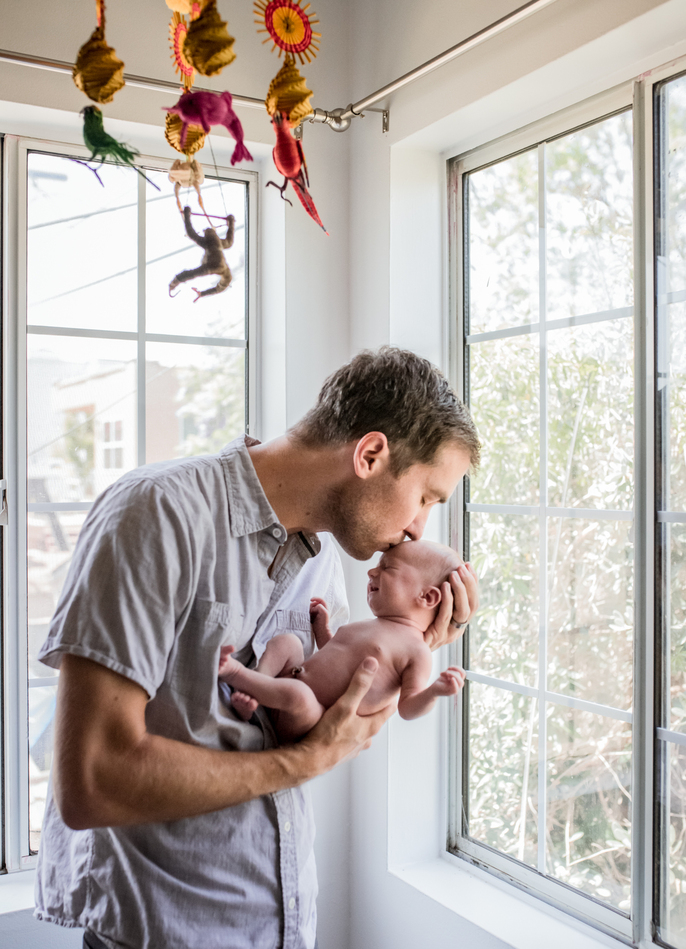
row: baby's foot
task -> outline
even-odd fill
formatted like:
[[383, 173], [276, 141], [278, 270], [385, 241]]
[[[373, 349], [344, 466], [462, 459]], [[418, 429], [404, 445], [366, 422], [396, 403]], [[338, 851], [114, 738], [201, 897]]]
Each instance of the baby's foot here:
[[253, 698], [244, 693], [233, 691], [231, 697], [231, 702], [233, 710], [245, 721], [249, 721], [257, 708], [259, 703]]

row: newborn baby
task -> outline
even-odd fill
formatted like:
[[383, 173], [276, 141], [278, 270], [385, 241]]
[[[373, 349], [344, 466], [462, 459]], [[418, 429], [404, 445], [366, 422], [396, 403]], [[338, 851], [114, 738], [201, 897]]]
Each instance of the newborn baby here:
[[256, 670], [248, 669], [231, 657], [232, 645], [221, 649], [219, 677], [233, 687], [232, 706], [247, 721], [260, 703], [270, 709], [273, 723], [280, 741], [294, 741], [309, 731], [346, 690], [354, 673], [365, 657], [377, 658], [379, 666], [372, 684], [358, 710], [361, 715], [372, 714], [388, 705], [399, 690], [398, 710], [404, 719], [414, 719], [430, 711], [438, 696], [455, 695], [464, 684], [465, 672], [458, 667], [449, 667], [427, 688], [432, 663], [430, 650], [423, 635], [434, 620], [441, 600], [441, 583], [463, 562], [451, 548], [424, 541], [407, 541], [387, 550], [368, 574], [367, 601], [376, 618], [343, 626], [332, 637], [324, 600], [312, 599], [311, 614], [318, 651], [305, 661], [302, 643], [293, 633], [275, 636], [268, 644]]

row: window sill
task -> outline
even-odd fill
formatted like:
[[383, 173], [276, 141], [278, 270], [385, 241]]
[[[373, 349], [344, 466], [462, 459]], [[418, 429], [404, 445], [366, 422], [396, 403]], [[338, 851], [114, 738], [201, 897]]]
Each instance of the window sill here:
[[483, 870], [446, 853], [443, 857], [405, 867], [391, 869], [393, 875], [514, 949], [549, 949], [554, 946], [558, 949], [625, 949], [626, 944], [601, 932], [530, 895], [520, 891]]
[[34, 905], [34, 899], [35, 869], [0, 875], [0, 915], [26, 909], [32, 909]]

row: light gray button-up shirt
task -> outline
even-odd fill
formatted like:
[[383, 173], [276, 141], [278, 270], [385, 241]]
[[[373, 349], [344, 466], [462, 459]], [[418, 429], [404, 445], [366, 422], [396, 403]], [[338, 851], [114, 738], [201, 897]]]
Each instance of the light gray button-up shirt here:
[[[253, 659], [252, 636], [262, 645], [267, 634], [304, 623], [311, 595], [335, 596], [331, 606], [339, 623], [347, 620], [340, 562], [329, 538], [321, 555], [318, 536], [298, 534], [288, 537], [262, 490], [246, 447], [253, 442], [242, 436], [217, 455], [144, 466], [124, 476], [97, 499], [81, 532], [71, 567], [40, 659], [57, 669], [65, 652], [91, 659], [138, 683], [151, 697], [146, 709], [146, 727], [153, 733], [215, 749], [262, 750], [277, 742], [266, 715], [258, 710], [259, 725], [240, 720], [220, 699], [217, 680], [220, 646], [231, 643], [246, 664]], [[219, 812], [172, 822], [73, 831], [64, 824], [49, 792], [38, 862], [35, 914], [41, 919], [91, 929], [111, 949], [312, 949], [316, 928], [316, 878], [312, 848], [314, 829], [307, 787], [266, 796]], [[289, 598], [289, 589], [299, 574], [298, 597]], [[280, 547], [284, 547], [270, 578], [267, 572]]]

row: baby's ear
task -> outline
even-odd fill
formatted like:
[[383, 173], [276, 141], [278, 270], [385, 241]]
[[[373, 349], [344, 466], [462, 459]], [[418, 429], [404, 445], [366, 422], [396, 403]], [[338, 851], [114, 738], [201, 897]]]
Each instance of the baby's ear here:
[[442, 596], [441, 591], [438, 587], [433, 586], [424, 590], [420, 596], [421, 601], [423, 606], [429, 609], [435, 609], [439, 604]]

